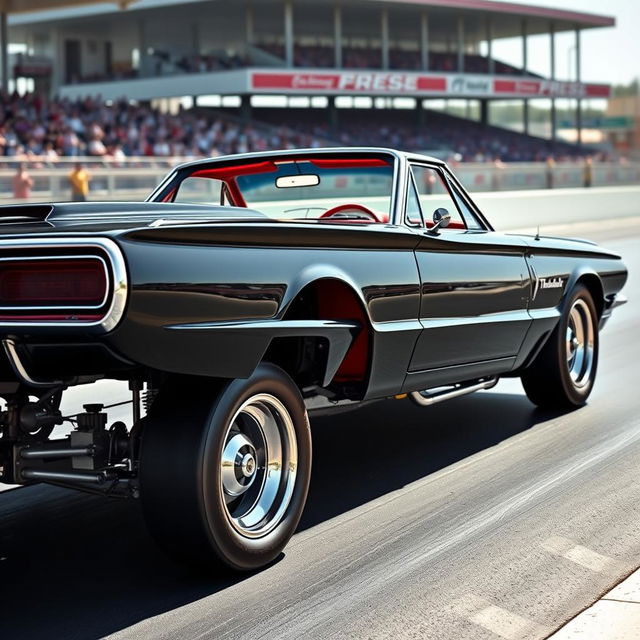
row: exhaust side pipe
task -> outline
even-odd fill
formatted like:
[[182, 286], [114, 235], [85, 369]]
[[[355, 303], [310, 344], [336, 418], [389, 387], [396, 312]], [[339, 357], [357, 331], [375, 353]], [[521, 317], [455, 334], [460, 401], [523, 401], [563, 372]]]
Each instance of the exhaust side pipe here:
[[412, 401], [418, 405], [423, 407], [432, 405], [481, 390], [489, 389], [495, 386], [499, 380], [496, 376], [483, 380], [466, 383], [457, 384], [450, 388], [440, 391], [430, 392], [429, 390], [412, 392], [409, 395]]

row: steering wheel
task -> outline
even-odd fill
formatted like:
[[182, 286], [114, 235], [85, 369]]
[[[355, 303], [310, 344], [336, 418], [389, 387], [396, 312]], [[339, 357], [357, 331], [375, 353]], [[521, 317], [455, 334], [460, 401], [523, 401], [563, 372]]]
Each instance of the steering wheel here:
[[350, 218], [349, 214], [355, 214], [354, 217], [362, 219], [369, 219], [374, 222], [381, 222], [375, 213], [365, 206], [357, 203], [346, 203], [335, 206], [329, 209], [322, 214], [318, 219], [337, 218]]

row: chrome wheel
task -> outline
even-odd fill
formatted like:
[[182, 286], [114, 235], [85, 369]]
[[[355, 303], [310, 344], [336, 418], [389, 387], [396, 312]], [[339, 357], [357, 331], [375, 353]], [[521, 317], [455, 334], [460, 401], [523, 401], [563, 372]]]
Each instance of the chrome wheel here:
[[596, 377], [599, 351], [598, 312], [592, 294], [584, 284], [578, 283], [568, 295], [559, 321], [542, 348], [531, 363], [524, 369], [521, 375], [523, 386], [530, 400], [541, 408], [574, 408], [584, 405], [593, 388]]
[[220, 463], [220, 487], [227, 517], [233, 528], [244, 537], [257, 538], [266, 535], [276, 527], [284, 516], [291, 500], [295, 484], [298, 459], [296, 435], [292, 419], [285, 406], [275, 397], [269, 394], [257, 394], [245, 401], [237, 411], [230, 422], [225, 438]]
[[575, 302], [569, 314], [566, 335], [566, 355], [568, 371], [574, 385], [578, 390], [590, 384], [594, 361], [594, 351], [595, 333], [592, 315], [589, 307], [584, 300], [579, 298]]
[[297, 527], [303, 512], [310, 480], [312, 449], [310, 426], [303, 399], [296, 384], [286, 372], [271, 363], [261, 363], [248, 378], [229, 380], [179, 378], [158, 395], [146, 419], [144, 441], [141, 445], [140, 466], [141, 501], [146, 521], [152, 534], [167, 551], [201, 570], [205, 566], [219, 570], [220, 566], [241, 571], [251, 571], [266, 566], [280, 556]]

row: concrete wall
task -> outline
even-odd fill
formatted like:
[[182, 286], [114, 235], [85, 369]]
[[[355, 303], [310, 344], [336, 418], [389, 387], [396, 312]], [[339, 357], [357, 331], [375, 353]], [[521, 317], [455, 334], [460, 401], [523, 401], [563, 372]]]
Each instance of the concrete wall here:
[[529, 226], [534, 231], [539, 224], [543, 233], [545, 226], [590, 221], [601, 221], [605, 229], [609, 219], [640, 215], [640, 186], [627, 186], [625, 187], [608, 187], [584, 189], [545, 190], [494, 193], [490, 192], [473, 194], [473, 198], [494, 227], [498, 230], [520, 229]]

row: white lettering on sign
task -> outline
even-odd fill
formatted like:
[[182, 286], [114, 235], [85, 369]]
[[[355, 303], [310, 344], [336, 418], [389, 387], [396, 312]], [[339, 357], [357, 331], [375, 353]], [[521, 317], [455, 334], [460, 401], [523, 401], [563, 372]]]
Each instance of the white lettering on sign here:
[[369, 75], [360, 74], [356, 76], [355, 82], [354, 89], [358, 91], [367, 91], [371, 90], [372, 78], [373, 76]]
[[401, 92], [413, 92], [417, 91], [417, 76], [413, 75], [393, 73], [346, 73], [340, 75], [339, 88], [346, 91], [379, 92], [388, 92], [392, 91]]
[[489, 76], [470, 74], [422, 74], [407, 72], [357, 71], [342, 72], [251, 72], [251, 87], [259, 91], [290, 90], [321, 94], [327, 92], [386, 94], [390, 95], [421, 94], [472, 96], [510, 95], [528, 97], [546, 97], [555, 96], [562, 97], [607, 96], [609, 92], [607, 85], [584, 85], [580, 83], [524, 78]]
[[304, 74], [306, 75], [296, 75], [292, 78], [291, 85], [293, 89], [322, 89], [329, 90], [334, 88], [334, 78], [331, 76], [324, 76], [310, 75]]
[[491, 78], [486, 78], [474, 76], [468, 76], [461, 75], [453, 77], [449, 77], [448, 82], [448, 88], [449, 92], [459, 94], [492, 94], [492, 89]]

